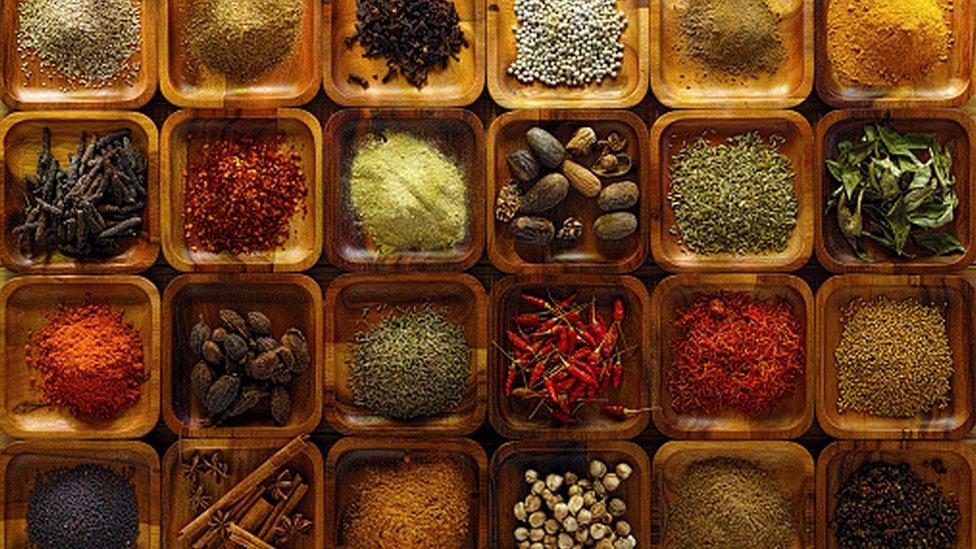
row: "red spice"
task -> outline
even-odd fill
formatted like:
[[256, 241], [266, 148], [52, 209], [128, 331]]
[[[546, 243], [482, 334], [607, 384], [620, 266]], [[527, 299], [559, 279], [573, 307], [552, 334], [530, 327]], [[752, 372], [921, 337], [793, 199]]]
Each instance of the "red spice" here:
[[761, 413], [798, 390], [804, 374], [804, 352], [803, 335], [788, 303], [783, 299], [755, 300], [750, 294], [723, 292], [717, 295], [700, 296], [691, 306], [678, 312], [674, 324], [676, 332], [673, 342], [671, 374], [668, 381], [672, 408], [679, 412], [715, 413], [730, 409], [749, 415]]
[[221, 140], [204, 145], [201, 159], [190, 164], [183, 174], [185, 183], [183, 220], [185, 237], [191, 250], [218, 253], [244, 254], [278, 249], [287, 241], [291, 219], [298, 212], [305, 213], [307, 190], [299, 152], [293, 148], [284, 146], [285, 139], [282, 134], [263, 139], [243, 138], [235, 140]]

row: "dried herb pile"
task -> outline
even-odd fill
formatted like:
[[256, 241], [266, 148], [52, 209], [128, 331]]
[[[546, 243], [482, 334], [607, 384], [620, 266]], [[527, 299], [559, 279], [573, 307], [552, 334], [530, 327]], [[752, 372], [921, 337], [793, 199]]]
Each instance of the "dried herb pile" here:
[[763, 75], [776, 73], [787, 58], [782, 35], [778, 27], [780, 16], [772, 11], [767, 0], [691, 0], [679, 14], [678, 29], [684, 41], [683, 53], [701, 65], [705, 71], [726, 78], [757, 78]]
[[836, 158], [827, 161], [827, 167], [835, 187], [827, 201], [827, 213], [834, 213], [841, 233], [863, 261], [874, 261], [874, 256], [864, 247], [869, 242], [878, 245], [887, 253], [900, 258], [913, 258], [917, 252], [944, 255], [965, 252], [964, 247], [951, 232], [942, 230], [954, 221], [959, 202], [955, 189], [955, 177], [953, 173], [953, 143], [941, 144], [935, 134], [901, 134], [885, 125], [864, 126], [862, 138], [854, 142], [846, 140], [838, 144]]

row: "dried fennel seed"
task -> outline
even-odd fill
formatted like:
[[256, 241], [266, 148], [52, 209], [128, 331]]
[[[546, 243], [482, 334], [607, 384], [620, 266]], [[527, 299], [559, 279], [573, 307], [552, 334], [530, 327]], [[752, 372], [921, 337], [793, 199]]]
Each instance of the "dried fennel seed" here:
[[376, 326], [356, 335], [349, 367], [355, 403], [389, 419], [406, 420], [436, 415], [450, 410], [462, 400], [462, 394], [468, 385], [469, 367], [469, 351], [463, 328], [448, 321], [444, 312], [429, 305], [393, 313]]
[[773, 134], [766, 143], [757, 131], [728, 137], [725, 143], [714, 146], [703, 136], [684, 146], [671, 158], [670, 189], [667, 198], [675, 214], [676, 226], [670, 229], [671, 234], [680, 236], [683, 244], [693, 252], [706, 255], [726, 253], [743, 254], [760, 254], [783, 251], [787, 248], [797, 222], [798, 203], [794, 187], [795, 174], [790, 159], [778, 150], [786, 142], [783, 137]]
[[842, 312], [842, 335], [834, 356], [837, 367], [839, 394], [837, 405], [840, 412], [848, 410], [884, 417], [905, 418], [946, 408], [950, 401], [951, 379], [954, 372], [952, 352], [949, 343], [943, 307], [922, 304], [916, 299], [895, 300], [882, 296], [869, 301], [855, 298]]

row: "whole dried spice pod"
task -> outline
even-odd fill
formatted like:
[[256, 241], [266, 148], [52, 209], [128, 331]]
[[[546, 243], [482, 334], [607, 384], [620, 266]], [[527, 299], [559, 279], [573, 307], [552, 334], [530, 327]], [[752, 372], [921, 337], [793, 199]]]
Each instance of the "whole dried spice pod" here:
[[227, 358], [235, 363], [240, 362], [245, 358], [249, 350], [248, 342], [244, 338], [237, 334], [230, 334], [224, 342], [222, 347]]
[[221, 423], [229, 418], [241, 415], [252, 409], [268, 394], [252, 384], [244, 387], [224, 413], [217, 423]]
[[526, 141], [531, 151], [541, 164], [547, 168], [552, 169], [557, 169], [565, 158], [565, 147], [550, 132], [538, 127], [532, 127], [526, 134]]
[[245, 364], [245, 371], [247, 375], [257, 380], [261, 381], [270, 379], [279, 362], [277, 355], [274, 351], [268, 351], [260, 354]]
[[202, 358], [209, 363], [215, 365], [222, 365], [224, 358], [223, 353], [219, 345], [211, 340], [203, 342], [202, 349]]
[[597, 142], [597, 136], [595, 131], [590, 127], [582, 127], [577, 129], [570, 141], [565, 146], [566, 150], [573, 156], [578, 158], [586, 156], [591, 152], [593, 147]]
[[202, 351], [203, 345], [207, 340], [211, 339], [212, 334], [210, 326], [201, 320], [194, 325], [190, 333], [190, 345], [195, 355], [199, 358], [203, 358]]
[[247, 313], [246, 324], [252, 336], [254, 337], [271, 336], [271, 321], [264, 313], [257, 311], [252, 311]]
[[533, 154], [529, 150], [521, 149], [508, 154], [506, 160], [510, 172], [513, 177], [525, 184], [530, 183], [538, 177], [540, 172], [540, 164]]
[[521, 205], [521, 212], [529, 214], [536, 214], [546, 212], [561, 203], [567, 196], [570, 184], [567, 178], [559, 173], [552, 173], [542, 178], [527, 192], [523, 195]]
[[287, 390], [283, 386], [278, 386], [272, 389], [270, 406], [272, 418], [278, 426], [283, 426], [287, 424], [291, 416], [292, 404], [291, 398]]
[[235, 311], [227, 309], [221, 309], [218, 314], [221, 320], [227, 327], [228, 329], [237, 333], [249, 340], [252, 339], [247, 323], [243, 317]]
[[279, 342], [272, 337], [259, 337], [256, 341], [256, 352], [261, 353], [268, 351], [272, 351], [278, 348]]
[[293, 373], [298, 374], [303, 373], [311, 364], [311, 358], [308, 350], [307, 341], [303, 332], [297, 328], [292, 327], [281, 338], [282, 345], [290, 350], [295, 360], [292, 370]]
[[516, 239], [527, 244], [542, 245], [546, 245], [552, 242], [556, 232], [554, 225], [549, 219], [543, 217], [523, 216], [515, 219], [511, 225], [511, 232]]
[[240, 377], [236, 375], [224, 375], [217, 379], [210, 388], [204, 403], [209, 413], [214, 415], [225, 411], [234, 401], [238, 395], [241, 383]]
[[567, 159], [562, 163], [561, 170], [573, 188], [582, 195], [588, 198], [596, 197], [600, 192], [602, 188], [602, 184], [600, 180], [593, 172], [581, 165], [571, 160]]
[[213, 383], [215, 378], [215, 374], [212, 368], [204, 361], [198, 361], [191, 370], [191, 386], [193, 394], [202, 399], [206, 398], [210, 388]]

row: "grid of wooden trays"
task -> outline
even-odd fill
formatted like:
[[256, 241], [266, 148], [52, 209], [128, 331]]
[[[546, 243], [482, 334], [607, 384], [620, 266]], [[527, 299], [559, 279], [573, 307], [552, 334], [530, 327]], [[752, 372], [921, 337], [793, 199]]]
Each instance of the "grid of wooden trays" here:
[[[791, 62], [765, 89], [688, 89], [673, 82], [678, 70], [667, 54], [671, 38], [659, 2], [623, 2], [634, 28], [627, 35], [630, 59], [621, 78], [590, 90], [564, 93], [516, 85], [500, 73], [513, 51], [496, 37], [511, 7], [465, 6], [461, 15], [475, 28], [470, 64], [456, 82], [435, 80], [424, 95], [406, 86], [359, 90], [341, 77], [356, 60], [331, 54], [353, 1], [324, 3], [320, 25], [303, 29], [303, 39], [322, 44], [322, 57], [301, 53], [296, 72], [284, 71], [252, 90], [227, 89], [220, 83], [179, 81], [179, 46], [160, 40], [158, 62], [149, 47], [147, 76], [128, 89], [110, 89], [92, 97], [50, 94], [5, 73], [3, 96], [19, 112], [0, 122], [4, 188], [0, 201], [5, 217], [16, 207], [16, 187], [33, 162], [41, 127], [51, 127], [56, 149], [68, 147], [82, 130], [129, 126], [150, 159], [148, 224], [128, 253], [95, 267], [61, 257], [41, 266], [20, 255], [8, 230], [0, 244], [2, 264], [18, 276], [3, 289], [0, 334], [3, 352], [0, 424], [16, 439], [0, 456], [2, 544], [10, 548], [24, 544], [27, 495], [39, 470], [89, 460], [134, 467], [140, 508], [140, 547], [181, 546], [172, 540], [189, 520], [183, 503], [189, 495], [176, 458], [197, 449], [220, 449], [231, 464], [252, 469], [295, 436], [310, 434], [312, 444], [290, 463], [316, 488], [304, 512], [317, 520], [313, 535], [301, 547], [336, 547], [339, 513], [357, 467], [375, 457], [457, 454], [468, 464], [475, 509], [470, 547], [513, 547], [511, 514], [525, 466], [580, 465], [593, 458], [631, 463], [635, 477], [626, 493], [635, 535], [642, 547], [663, 545], [669, 483], [691, 460], [718, 455], [756, 459], [778, 475], [800, 521], [800, 547], [828, 547], [827, 520], [841, 474], [868, 458], [915, 462], [940, 458], [950, 471], [935, 480], [961, 497], [960, 547], [976, 544], [973, 372], [974, 295], [969, 267], [975, 247], [971, 164], [976, 144], [972, 120], [957, 109], [972, 93], [972, 30], [961, 23], [963, 55], [949, 81], [918, 94], [907, 88], [876, 97], [837, 86], [825, 69], [814, 73], [813, 0], [798, 3], [798, 12], [783, 22], [791, 32]], [[625, 286], [645, 346], [629, 375], [639, 403], [660, 404], [661, 331], [668, 313], [696, 290], [726, 288], [786, 297], [800, 317], [807, 335], [807, 377], [802, 391], [778, 416], [767, 420], [682, 416], [666, 408], [619, 423], [594, 419], [568, 429], [518, 421], [500, 400], [501, 363], [493, 345], [500, 342], [508, 290], [520, 287], [579, 289], [592, 293]], [[885, 118], [905, 130], [947, 129], [967, 151], [956, 155], [961, 203], [955, 228], [969, 252], [950, 261], [859, 264], [821, 220], [824, 188], [822, 148], [856, 125]], [[496, 189], [506, 180], [504, 156], [526, 129], [537, 123], [564, 133], [577, 124], [627, 132], [640, 152], [636, 177], [641, 189], [638, 235], [617, 249], [586, 246], [576, 259], [548, 263], [521, 252], [506, 234], [496, 234], [492, 209]], [[708, 130], [721, 137], [749, 130], [782, 134], [797, 173], [799, 224], [788, 250], [777, 256], [714, 260], [686, 252], [667, 232], [669, 210], [663, 207], [664, 142]], [[365, 130], [394, 127], [432, 133], [464, 160], [472, 176], [472, 238], [451, 258], [414, 257], [381, 264], [364, 262], [340, 209], [337, 166], [350, 142]], [[881, 421], [831, 410], [826, 374], [834, 368], [823, 342], [834, 336], [838, 304], [855, 295], [882, 295], [935, 297], [950, 303], [948, 323], [957, 364], [952, 407], [946, 412], [904, 421]], [[217, 134], [280, 131], [301, 150], [310, 181], [309, 216], [281, 253], [245, 258], [190, 253], [175, 222], [183, 198], [179, 171], [193, 151], [186, 144], [187, 132]], [[187, 402], [185, 384], [173, 382], [189, 367], [178, 355], [187, 324], [200, 310], [261, 305], [280, 317], [299, 315], [308, 331], [314, 366], [289, 424], [206, 427]], [[365, 304], [408, 303], [443, 301], [462, 317], [473, 352], [471, 387], [455, 412], [437, 420], [395, 425], [351, 404], [339, 359], [350, 336], [346, 320]], [[143, 333], [151, 375], [138, 408], [109, 424], [91, 426], [50, 410], [22, 420], [9, 411], [29, 383], [21, 349], [26, 330], [37, 326], [46, 307], [89, 293], [126, 309]], [[166, 10], [147, 9], [147, 28], [167, 28]], [[415, 107], [411, 110], [346, 110], [342, 107]], [[245, 110], [178, 111], [178, 107]], [[892, 109], [833, 111], [837, 108]]]

